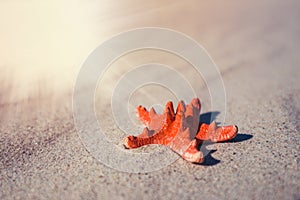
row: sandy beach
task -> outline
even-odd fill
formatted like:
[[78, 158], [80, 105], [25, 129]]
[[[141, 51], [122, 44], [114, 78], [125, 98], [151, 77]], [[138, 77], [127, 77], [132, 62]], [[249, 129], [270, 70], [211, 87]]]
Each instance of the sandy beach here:
[[[106, 0], [87, 2], [79, 1], [57, 1], [47, 4], [33, 0], [26, 3], [19, 1], [0, 1], [0, 165], [0, 199], [210, 199], [300, 199], [300, 62], [299, 57], [300, 45], [300, 3], [295, 0], [284, 1], [271, 0], [244, 2], [234, 0], [229, 2], [209, 1], [150, 1], [124, 1], [116, 4]], [[126, 173], [107, 167], [88, 152], [78, 134], [73, 120], [72, 99], [73, 88], [81, 65], [92, 51], [105, 40], [123, 31], [143, 27], [163, 27], [184, 33], [203, 45], [220, 70], [226, 93], [226, 123], [238, 125], [239, 131], [236, 138], [228, 142], [209, 144], [204, 148], [209, 152], [203, 164], [192, 164], [180, 158], [170, 165], [160, 170], [147, 173]], [[145, 50], [121, 58], [113, 64], [114, 70], [103, 81], [102, 88], [98, 88], [96, 99], [108, 98], [113, 88], [113, 83], [121, 77], [123, 71], [142, 63], [153, 62], [163, 63], [174, 67], [189, 76], [193, 73], [186, 62], [165, 53]], [[120, 132], [114, 123], [107, 101], [100, 101], [96, 104], [98, 121], [106, 126], [105, 130], [113, 141], [119, 141]], [[203, 80], [199, 78], [191, 81], [199, 86], [198, 91], [203, 105], [202, 116], [219, 110], [210, 110], [208, 91]], [[149, 97], [136, 93], [131, 103], [147, 102]], [[144, 89], [149, 93], [154, 94], [164, 92], [156, 87]], [[160, 75], [167, 78], [167, 74]]]

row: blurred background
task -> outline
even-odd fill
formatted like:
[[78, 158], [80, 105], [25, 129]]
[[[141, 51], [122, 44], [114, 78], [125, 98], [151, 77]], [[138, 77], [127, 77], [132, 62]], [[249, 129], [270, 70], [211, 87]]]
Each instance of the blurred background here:
[[[282, 2], [275, 2], [266, 0], [253, 2], [232, 0], [228, 2], [188, 0], [184, 2], [180, 1], [159, 1], [143, 2], [134, 0], [130, 1], [114, 2], [102, 0], [98, 1], [64, 0], [44, 1], [31, 0], [27, 1], [9, 0], [0, 0], [0, 59], [1, 103], [24, 101], [29, 98], [63, 92], [70, 91], [75, 80], [78, 70], [91, 51], [108, 38], [120, 32], [135, 28], [151, 26], [174, 29], [190, 36], [205, 47], [222, 71], [230, 68], [243, 66], [243, 63], [256, 62], [261, 58], [272, 55], [276, 60], [283, 49], [290, 54], [295, 54], [293, 50], [298, 43], [292, 40], [298, 39], [299, 27], [296, 20], [299, 16], [298, 7], [288, 1]], [[126, 58], [126, 62], [129, 66], [137, 58]], [[139, 54], [138, 58], [143, 59]]]

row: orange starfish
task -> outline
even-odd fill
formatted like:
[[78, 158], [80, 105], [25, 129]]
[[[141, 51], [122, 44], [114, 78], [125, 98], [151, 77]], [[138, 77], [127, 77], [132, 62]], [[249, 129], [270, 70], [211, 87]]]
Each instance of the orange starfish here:
[[238, 131], [238, 127], [234, 125], [228, 126], [218, 127], [214, 121], [210, 124], [199, 123], [199, 118], [201, 106], [199, 98], [194, 98], [188, 106], [182, 101], [179, 102], [175, 113], [173, 108], [173, 104], [170, 100], [166, 105], [163, 114], [157, 114], [153, 107], [148, 112], [146, 108], [139, 106], [137, 108], [137, 115], [142, 122], [147, 126], [139, 136], [129, 136], [123, 139], [123, 143], [126, 148], [137, 148], [144, 145], [155, 144], [159, 144], [167, 146], [190, 162], [199, 163], [203, 162], [204, 158], [202, 152], [198, 150], [197, 146], [205, 140], [209, 140], [213, 142], [219, 142], [229, 140], [234, 138]]

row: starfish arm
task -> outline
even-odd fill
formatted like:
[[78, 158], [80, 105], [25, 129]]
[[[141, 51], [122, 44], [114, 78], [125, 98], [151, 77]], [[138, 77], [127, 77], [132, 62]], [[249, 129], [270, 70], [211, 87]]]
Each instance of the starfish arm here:
[[144, 107], [140, 105], [136, 108], [136, 112], [137, 116], [142, 123], [147, 126], [148, 126], [150, 122], [150, 118], [149, 111]]
[[198, 150], [198, 146], [200, 142], [200, 140], [196, 139], [194, 139], [190, 144], [189, 148], [183, 153], [182, 158], [183, 158], [188, 161], [190, 162], [197, 163], [202, 163], [204, 161], [204, 157], [202, 152]]
[[210, 125], [206, 124], [201, 124], [198, 132], [196, 136], [197, 139], [202, 140], [210, 140], [213, 142], [220, 142], [229, 140], [234, 138], [236, 135], [238, 131], [238, 127], [234, 125], [219, 127], [218, 128], [215, 122], [212, 122]]
[[173, 119], [175, 119], [175, 114], [173, 105], [172, 101], [168, 101], [170, 102], [167, 102], [165, 108], [165, 112], [168, 111], [168, 112]]
[[238, 127], [235, 125], [232, 125], [228, 126], [218, 127], [216, 130], [216, 134], [212, 134], [210, 138], [211, 141], [214, 142], [220, 142], [227, 141], [232, 139], [236, 136], [238, 131]]
[[[123, 145], [127, 148], [137, 148], [145, 145], [154, 144], [168, 145], [171, 141], [174, 136], [175, 135], [176, 135], [177, 130], [173, 130], [167, 127], [165, 127], [158, 132], [154, 134], [147, 128], [144, 129], [142, 133], [138, 136], [135, 136], [131, 135], [127, 137], [123, 140]], [[147, 137], [140, 137], [141, 135], [143, 136], [150, 135]], [[168, 132], [168, 134], [164, 134], [167, 132]]]
[[139, 136], [135, 136], [131, 135], [123, 139], [123, 145], [127, 148], [136, 148], [140, 147], [144, 145], [151, 144], [153, 142], [150, 135], [151, 135], [149, 130], [146, 126], [143, 131]]
[[[126, 137], [123, 141], [123, 143], [126, 148], [138, 148], [138, 147], [150, 144], [155, 144], [168, 145], [174, 138], [177, 134], [179, 129], [182, 125], [182, 117], [183, 109], [185, 109], [185, 105], [179, 104], [180, 105], [181, 105], [179, 109], [177, 109], [178, 114], [176, 115], [176, 119], [175, 117], [173, 108], [172, 103], [168, 102], [165, 108], [165, 111], [163, 115], [160, 115], [160, 117], [165, 117], [161, 120], [152, 125], [152, 121], [150, 121], [149, 128], [145, 128], [142, 133], [137, 136], [131, 136], [133, 135]], [[151, 109], [149, 113], [150, 117], [153, 114], [150, 112], [155, 112], [155, 110]]]
[[196, 137], [198, 139], [203, 141], [205, 140], [209, 140], [208, 131], [208, 129], [209, 125], [207, 124], [201, 123], [197, 134]]
[[198, 130], [199, 122], [200, 105], [200, 101], [196, 98], [192, 100], [190, 104], [185, 105], [183, 102], [179, 102], [179, 103], [176, 114], [176, 119], [180, 117], [181, 121], [182, 122], [177, 125], [181, 126], [177, 128], [178, 132], [170, 144], [170, 148], [174, 151], [180, 155], [193, 162], [199, 162], [201, 161], [201, 157], [202, 153], [197, 150], [197, 142], [195, 139], [196, 134]]
[[[136, 112], [137, 116], [142, 123], [147, 126], [148, 126], [152, 123], [155, 123], [155, 118], [160, 118], [161, 121], [164, 116], [163, 115], [157, 114], [154, 108], [151, 108], [149, 112], [145, 107], [144, 107], [140, 105], [138, 107], [137, 105]], [[175, 115], [174, 111], [173, 104], [170, 100], [165, 106], [164, 114], [165, 113], [166, 113], [171, 116], [169, 117], [173, 120], [175, 119]]]

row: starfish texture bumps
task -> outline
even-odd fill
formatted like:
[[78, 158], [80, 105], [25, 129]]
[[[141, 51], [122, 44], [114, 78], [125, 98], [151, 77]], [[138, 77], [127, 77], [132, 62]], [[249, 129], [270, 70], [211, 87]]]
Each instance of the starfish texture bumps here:
[[194, 98], [188, 106], [182, 101], [179, 102], [175, 114], [172, 101], [167, 102], [163, 113], [158, 115], [152, 107], [149, 112], [146, 108], [139, 106], [137, 108], [137, 115], [142, 123], [147, 126], [142, 132], [142, 133], [137, 136], [131, 135], [123, 139], [123, 143], [126, 148], [137, 148], [145, 145], [154, 144], [159, 144], [167, 146], [188, 161], [195, 163], [201, 163], [204, 159], [202, 152], [198, 149], [198, 145], [200, 144], [205, 140], [209, 140], [213, 142], [220, 142], [232, 139], [235, 137], [238, 131], [238, 127], [234, 125], [218, 127], [214, 121], [210, 124], [200, 123], [199, 120], [201, 106], [199, 98]]

